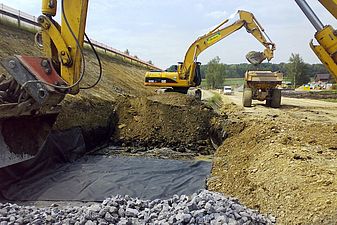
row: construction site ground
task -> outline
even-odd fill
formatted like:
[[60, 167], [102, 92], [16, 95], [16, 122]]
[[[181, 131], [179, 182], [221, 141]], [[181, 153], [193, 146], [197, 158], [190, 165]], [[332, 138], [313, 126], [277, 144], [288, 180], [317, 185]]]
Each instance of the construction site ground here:
[[[144, 87], [143, 81], [146, 70], [110, 57], [101, 55], [104, 68], [104, 76], [99, 85], [90, 90], [83, 90], [79, 95], [66, 97], [62, 104], [62, 110], [54, 126], [53, 130], [63, 130], [75, 127], [81, 127], [88, 149], [92, 150], [98, 146], [118, 145], [119, 148], [105, 148], [104, 154], [144, 155], [165, 158], [184, 159], [188, 158], [213, 159], [213, 169], [208, 184], [208, 188], [239, 199], [243, 203], [252, 208], [259, 209], [264, 213], [276, 215], [278, 224], [337, 224], [337, 141], [337, 104], [316, 100], [283, 98], [281, 109], [270, 109], [259, 103], [250, 108], [241, 107], [241, 92], [231, 96], [222, 96], [223, 105], [217, 114], [208, 104], [208, 99], [214, 96], [212, 92], [204, 92], [204, 102], [196, 101], [192, 97], [180, 94], [168, 93], [156, 96], [154, 89]], [[38, 55], [42, 54], [33, 44], [35, 35], [0, 24], [0, 58], [15, 54]], [[83, 86], [91, 84], [97, 79], [98, 67], [93, 54], [87, 50], [86, 54], [88, 69]], [[226, 139], [222, 145], [216, 140], [219, 133]], [[213, 146], [220, 145], [216, 152]], [[0, 69], [0, 74], [5, 72]]]
[[217, 151], [214, 155], [212, 177], [209, 182], [209, 189], [238, 197], [245, 205], [276, 215], [280, 224], [336, 224], [337, 218], [337, 137], [337, 104], [318, 100], [295, 98], [282, 98], [282, 105], [280, 109], [267, 108], [262, 102], [254, 101], [251, 108], [242, 108], [242, 93], [236, 93], [232, 95], [222, 95], [223, 103], [222, 112], [226, 112], [231, 120], [238, 120], [244, 123], [245, 127], [239, 134], [229, 137]]

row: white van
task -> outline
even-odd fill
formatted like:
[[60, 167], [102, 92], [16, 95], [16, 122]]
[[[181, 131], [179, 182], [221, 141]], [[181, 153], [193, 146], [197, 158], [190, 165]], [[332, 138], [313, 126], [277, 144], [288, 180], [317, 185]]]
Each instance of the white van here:
[[223, 94], [228, 95], [232, 95], [233, 94], [233, 90], [231, 86], [224, 86], [223, 90]]

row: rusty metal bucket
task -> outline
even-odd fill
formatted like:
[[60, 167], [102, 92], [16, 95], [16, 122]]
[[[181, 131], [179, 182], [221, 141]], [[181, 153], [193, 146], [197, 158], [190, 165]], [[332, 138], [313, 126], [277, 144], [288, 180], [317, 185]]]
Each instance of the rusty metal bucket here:
[[[36, 154], [45, 141], [52, 128], [52, 127], [61, 108], [59, 104], [65, 96], [65, 93], [38, 81], [41, 80], [45, 83], [49, 83], [61, 85], [65, 84], [57, 74], [50, 61], [46, 59], [38, 57], [14, 56], [0, 61], [9, 74], [5, 76], [0, 76], [0, 168], [6, 166], [28, 159]], [[36, 76], [42, 74], [43, 78]], [[33, 82], [26, 85], [27, 82]]]

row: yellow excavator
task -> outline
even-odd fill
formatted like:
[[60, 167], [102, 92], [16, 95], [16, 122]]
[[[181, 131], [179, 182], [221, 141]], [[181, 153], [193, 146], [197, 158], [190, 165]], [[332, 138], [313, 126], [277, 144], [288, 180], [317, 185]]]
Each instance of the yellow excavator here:
[[[247, 32], [253, 35], [265, 48], [264, 52], [252, 52], [247, 55], [247, 60], [253, 64], [259, 64], [266, 59], [269, 61], [273, 58], [273, 53], [275, 49], [275, 45], [265, 33], [263, 28], [252, 13], [241, 10], [237, 12], [239, 13], [239, 20], [230, 25], [223, 27], [230, 20], [227, 19], [221, 23], [211, 31], [197, 39], [189, 48], [185, 55], [184, 62], [179, 64], [176, 68], [176, 72], [156, 71], [147, 72], [145, 76], [145, 85], [148, 86], [164, 87], [171, 88], [177, 92], [186, 93], [190, 87], [198, 87], [201, 83], [200, 64], [197, 60], [198, 56], [205, 50], [236, 31], [237, 31], [245, 26]], [[202, 96], [200, 91], [196, 94], [199, 99]]]
[[[314, 12], [310, 7], [305, 0], [295, 0], [295, 1], [312, 24], [316, 30], [315, 37], [319, 45], [314, 45], [313, 40], [310, 42], [310, 46], [314, 52], [320, 60], [326, 67], [337, 82], [337, 31], [330, 25], [323, 25], [323, 24]], [[319, 0], [319, 1], [337, 20], [337, 0]]]
[[[64, 98], [66, 94], [77, 94], [81, 88], [79, 84], [83, 78], [85, 70], [85, 63], [83, 49], [88, 4], [88, 0], [61, 0], [61, 24], [59, 24], [53, 19], [57, 12], [57, 0], [42, 0], [42, 15], [38, 17], [38, 22], [41, 26], [41, 30], [36, 36], [36, 41], [39, 46], [44, 49], [45, 56], [41, 57], [37, 57], [18, 55], [1, 60], [1, 63], [7, 71], [9, 75], [1, 75], [0, 80], [0, 140], [4, 142], [0, 146], [0, 148], [7, 148], [12, 152], [21, 154], [26, 153], [31, 155], [35, 154], [38, 149], [42, 144], [49, 133], [54, 122], [60, 110], [59, 104]], [[99, 60], [98, 54], [94, 51], [98, 59]], [[102, 67], [101, 70], [100, 77], [102, 73]]]

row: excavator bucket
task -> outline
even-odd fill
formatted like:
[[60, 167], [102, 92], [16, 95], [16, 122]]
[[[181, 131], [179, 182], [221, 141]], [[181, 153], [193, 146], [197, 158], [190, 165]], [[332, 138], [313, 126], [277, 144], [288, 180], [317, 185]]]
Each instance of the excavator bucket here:
[[57, 74], [52, 64], [48, 59], [37, 57], [16, 56], [0, 61], [9, 74], [0, 76], [0, 168], [25, 160], [35, 155], [43, 144], [51, 129], [61, 108], [58, 104], [64, 99], [65, 93], [51, 86], [45, 85], [47, 83], [56, 86], [61, 86], [66, 84]]
[[0, 168], [15, 164], [29, 159], [35, 156], [38, 152], [40, 148], [44, 143], [51, 130], [52, 126], [56, 119], [57, 114], [52, 115], [45, 115], [36, 117], [26, 116], [21, 117], [17, 118], [9, 118], [0, 120]]
[[250, 63], [254, 65], [258, 65], [262, 63], [266, 58], [263, 52], [260, 52], [252, 51], [246, 54], [246, 58]]

